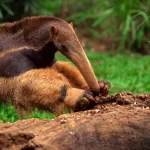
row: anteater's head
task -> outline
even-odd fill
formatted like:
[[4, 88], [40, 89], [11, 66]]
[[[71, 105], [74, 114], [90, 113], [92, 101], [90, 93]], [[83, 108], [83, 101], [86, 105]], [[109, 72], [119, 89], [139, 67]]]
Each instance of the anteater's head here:
[[60, 22], [53, 23], [50, 27], [50, 35], [51, 41], [53, 41], [58, 50], [73, 62], [79, 70], [88, 84], [91, 90], [95, 92], [98, 92], [99, 90], [99, 86], [92, 68], [90, 63], [79, 41], [73, 28], [73, 26], [71, 22], [70, 24], [64, 21], [60, 21]]

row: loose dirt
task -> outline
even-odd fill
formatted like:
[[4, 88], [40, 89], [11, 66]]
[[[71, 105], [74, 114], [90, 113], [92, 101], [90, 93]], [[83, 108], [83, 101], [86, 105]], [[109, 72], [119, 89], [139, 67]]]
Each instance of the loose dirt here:
[[94, 109], [99, 108], [99, 109], [103, 109], [104, 111], [111, 110], [115, 110], [117, 108], [123, 107], [127, 107], [131, 109], [150, 109], [150, 94], [134, 94], [134, 95], [130, 92], [123, 92], [125, 93], [114, 94], [102, 97], [99, 97], [99, 101], [98, 101], [97, 105], [94, 106]]

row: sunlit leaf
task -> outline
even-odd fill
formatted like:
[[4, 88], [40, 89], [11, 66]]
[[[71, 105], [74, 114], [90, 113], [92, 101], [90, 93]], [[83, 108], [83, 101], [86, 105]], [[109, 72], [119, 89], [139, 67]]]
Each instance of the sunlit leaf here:
[[13, 10], [12, 12], [11, 9], [8, 8], [10, 7], [8, 7], [4, 4], [2, 3], [1, 5], [3, 9], [5, 9], [7, 13], [11, 15], [12, 17], [14, 14]]

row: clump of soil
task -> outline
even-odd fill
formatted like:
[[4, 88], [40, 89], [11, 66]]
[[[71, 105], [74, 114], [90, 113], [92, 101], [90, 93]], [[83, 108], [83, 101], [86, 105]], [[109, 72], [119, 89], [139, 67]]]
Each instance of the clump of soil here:
[[115, 109], [121, 107], [127, 107], [133, 109], [150, 109], [150, 94], [147, 93], [143, 94], [134, 94], [134, 95], [130, 92], [126, 92], [122, 93], [119, 93], [106, 96], [99, 96], [99, 99], [97, 103], [93, 108], [95, 109], [99, 108], [100, 109], [108, 110]]

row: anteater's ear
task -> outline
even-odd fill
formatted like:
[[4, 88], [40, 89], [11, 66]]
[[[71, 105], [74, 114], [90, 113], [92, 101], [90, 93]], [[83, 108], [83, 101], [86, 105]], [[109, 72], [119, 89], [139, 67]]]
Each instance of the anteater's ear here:
[[73, 23], [71, 21], [70, 24], [72, 27], [73, 29]]
[[51, 26], [50, 29], [50, 33], [53, 38], [55, 35], [57, 35], [58, 31], [57, 27], [53, 26]]

